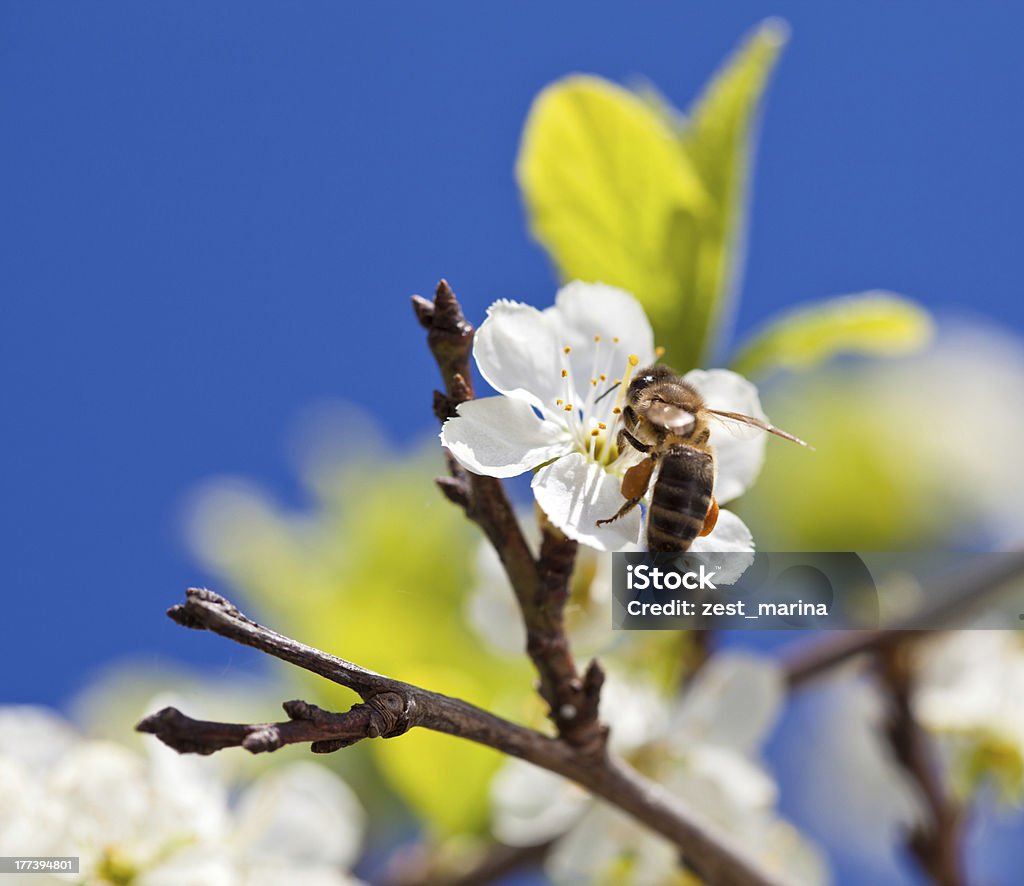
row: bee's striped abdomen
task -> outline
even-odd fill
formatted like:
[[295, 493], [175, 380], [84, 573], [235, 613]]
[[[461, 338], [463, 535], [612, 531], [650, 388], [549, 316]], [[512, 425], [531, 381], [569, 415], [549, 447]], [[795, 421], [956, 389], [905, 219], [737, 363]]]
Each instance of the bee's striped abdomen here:
[[648, 514], [647, 535], [648, 549], [652, 551], [675, 552], [686, 551], [701, 531], [710, 506], [714, 479], [714, 461], [709, 453], [687, 446], [672, 446], [660, 457], [660, 467], [655, 482]]

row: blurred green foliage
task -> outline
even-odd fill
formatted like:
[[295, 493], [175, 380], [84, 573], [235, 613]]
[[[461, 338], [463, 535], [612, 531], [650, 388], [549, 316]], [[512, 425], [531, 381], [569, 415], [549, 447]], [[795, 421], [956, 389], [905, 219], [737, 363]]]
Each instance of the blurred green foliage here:
[[919, 306], [904, 297], [885, 292], [871, 292], [837, 297], [793, 309], [766, 324], [763, 330], [740, 345], [732, 361], [733, 370], [748, 376], [758, 376], [775, 369], [806, 370], [817, 366], [838, 353], [859, 353], [867, 355], [892, 356], [913, 351], [927, 343], [932, 336], [933, 324], [930, 315]]
[[[223, 484], [212, 485], [199, 495], [192, 520], [192, 536], [207, 565], [245, 595], [269, 623], [302, 641], [393, 677], [459, 697], [521, 721], [535, 720], [540, 713], [526, 659], [496, 656], [468, 626], [464, 617], [465, 597], [475, 580], [475, 550], [479, 540], [462, 513], [439, 494], [432, 481], [443, 465], [434, 443], [426, 454], [385, 458], [364, 453], [315, 469], [307, 479], [314, 502], [310, 511], [289, 513], [258, 492]], [[496, 752], [424, 730], [416, 730], [400, 742], [369, 742], [378, 766], [396, 790], [430, 827], [443, 834], [479, 830], [486, 823], [488, 778], [502, 761]], [[352, 692], [309, 676], [309, 691], [323, 705], [342, 710], [359, 700]]]

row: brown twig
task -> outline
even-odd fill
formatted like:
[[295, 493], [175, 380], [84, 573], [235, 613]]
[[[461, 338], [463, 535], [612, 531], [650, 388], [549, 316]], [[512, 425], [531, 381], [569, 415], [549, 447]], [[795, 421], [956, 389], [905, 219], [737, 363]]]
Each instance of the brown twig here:
[[371, 705], [356, 705], [346, 713], [333, 713], [301, 700], [293, 700], [282, 704], [290, 719], [284, 722], [257, 724], [233, 724], [196, 720], [169, 706], [147, 717], [136, 726], [138, 731], [157, 735], [164, 743], [181, 753], [209, 754], [228, 747], [240, 746], [253, 753], [271, 752], [289, 744], [310, 742], [313, 752], [323, 753], [337, 750], [366, 737], [372, 730], [374, 717], [381, 717]]
[[944, 788], [928, 736], [916, 720], [912, 709], [913, 675], [907, 647], [891, 646], [877, 652], [877, 672], [888, 703], [888, 714], [885, 730], [895, 757], [919, 790], [928, 819], [914, 826], [907, 835], [907, 847], [936, 886], [962, 886], [966, 883], [961, 856], [961, 841], [963, 830], [963, 811]]
[[[294, 741], [308, 741], [315, 732], [318, 751], [331, 751], [365, 738], [392, 738], [418, 726], [473, 741], [528, 761], [571, 780], [629, 814], [676, 845], [688, 863], [705, 881], [723, 886], [780, 886], [780, 881], [767, 874], [743, 848], [734, 845], [709, 822], [601, 747], [587, 752], [564, 741], [512, 723], [461, 700], [392, 679], [296, 641], [255, 623], [222, 596], [204, 589], [188, 589], [185, 603], [171, 608], [167, 615], [185, 627], [210, 631], [310, 671], [356, 692], [364, 701], [345, 714], [331, 714], [302, 702], [289, 704], [288, 713], [295, 732], [288, 732], [289, 723], [251, 726], [192, 720], [171, 707], [144, 719], [136, 728], [151, 733], [180, 752], [209, 753], [234, 745], [258, 754]], [[270, 733], [268, 740], [252, 740], [252, 736]]]
[[884, 629], [836, 632], [807, 644], [784, 656], [784, 663], [790, 687], [797, 687], [860, 655], [887, 650], [905, 642], [926, 638], [936, 631], [955, 629], [966, 617], [994, 596], [1002, 592], [1008, 581], [1024, 573], [1024, 549], [1000, 554], [986, 554], [980, 566], [972, 565], [924, 592], [926, 599], [935, 601], [928, 609], [905, 618]]
[[[578, 544], [545, 522], [542, 528], [542, 544], [539, 557], [534, 559], [500, 479], [468, 473], [449, 456], [448, 463], [451, 476], [436, 481], [446, 496], [463, 508], [468, 517], [479, 525], [498, 554], [515, 593], [526, 629], [527, 651], [539, 676], [539, 689], [560, 736], [576, 747], [595, 749], [604, 744], [608, 732], [598, 721], [597, 711], [604, 674], [596, 660], [580, 676], [566, 637], [563, 615]], [[446, 280], [438, 284], [433, 301], [413, 295], [413, 308], [420, 323], [427, 331], [427, 342], [437, 362], [445, 388], [444, 393], [435, 392], [434, 411], [441, 422], [455, 415], [460, 404], [474, 397], [471, 369], [471, 356], [474, 332]]]

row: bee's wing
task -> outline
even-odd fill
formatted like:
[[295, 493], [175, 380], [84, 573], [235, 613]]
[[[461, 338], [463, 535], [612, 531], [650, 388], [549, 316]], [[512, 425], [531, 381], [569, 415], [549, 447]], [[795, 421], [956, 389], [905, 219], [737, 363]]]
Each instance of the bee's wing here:
[[658, 400], [650, 404], [646, 412], [647, 419], [657, 426], [676, 434], [682, 433], [692, 427], [696, 420], [692, 412], [681, 407], [665, 401]]
[[779, 429], [758, 418], [740, 413], [710, 409], [704, 410], [724, 423], [732, 421], [765, 431], [805, 447], [813, 449], [809, 444], [797, 437]]

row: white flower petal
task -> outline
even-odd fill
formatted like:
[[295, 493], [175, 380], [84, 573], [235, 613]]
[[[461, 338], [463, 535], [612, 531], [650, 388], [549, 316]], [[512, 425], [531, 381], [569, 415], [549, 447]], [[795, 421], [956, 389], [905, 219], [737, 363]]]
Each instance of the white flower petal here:
[[[184, 846], [169, 856], [160, 856], [151, 862], [152, 866], [142, 870], [131, 881], [134, 886], [207, 886], [226, 886], [240, 882], [236, 863], [226, 848], [208, 844]], [[253, 886], [251, 879], [244, 879], [245, 886]]]
[[603, 804], [593, 804], [578, 824], [562, 839], [555, 844], [545, 864], [545, 872], [556, 886], [578, 886], [588, 884], [628, 883], [632, 886], [656, 886], [679, 881], [679, 853], [670, 842], [657, 835], [620, 810]]
[[78, 741], [78, 737], [70, 725], [54, 711], [41, 706], [25, 705], [0, 706], [0, 756], [10, 756], [25, 763], [34, 768], [41, 768], [57, 761]]
[[774, 781], [762, 768], [746, 757], [728, 748], [701, 743], [686, 752], [686, 762], [690, 776], [703, 779], [713, 784], [725, 806], [728, 820], [747, 813], [768, 811], [778, 800], [778, 789]]
[[482, 377], [498, 392], [548, 410], [553, 409], [556, 398], [565, 398], [565, 383], [561, 375], [563, 344], [550, 318], [535, 307], [502, 299], [489, 308], [487, 317], [476, 333], [472, 352]]
[[[755, 480], [763, 465], [767, 433], [734, 421], [722, 421], [712, 418], [710, 442], [716, 457], [718, 473], [715, 486], [715, 495], [720, 504], [726, 503], [742, 494]], [[745, 414], [766, 421], [755, 385], [731, 370], [715, 369], [710, 370], [693, 370], [684, 375], [684, 381], [694, 386], [704, 398], [708, 408]]]
[[676, 711], [672, 731], [680, 737], [682, 751], [686, 746], [701, 743], [727, 748], [744, 755], [755, 754], [778, 718], [785, 696], [784, 680], [779, 667], [769, 659], [745, 653], [720, 653], [712, 658], [698, 673]]
[[620, 491], [620, 479], [611, 474], [579, 452], [574, 452], [542, 468], [535, 476], [532, 484], [537, 502], [551, 521], [569, 537], [599, 550], [618, 550], [639, 540], [641, 520], [639, 507], [633, 509], [630, 513], [610, 524], [598, 527], [595, 521], [611, 517], [625, 503]]
[[244, 792], [238, 806], [236, 839], [241, 855], [254, 866], [265, 862], [288, 861], [294, 869], [315, 869], [319, 866], [348, 866], [356, 860], [364, 828], [364, 813], [353, 793], [338, 776], [318, 764], [299, 762], [278, 769], [262, 777]]
[[446, 421], [440, 435], [442, 442], [462, 465], [474, 473], [497, 477], [516, 476], [572, 449], [572, 441], [566, 429], [552, 422], [539, 419], [526, 401], [496, 395], [459, 404], [457, 416]]
[[610, 378], [621, 377], [626, 369], [629, 355], [636, 354], [642, 367], [654, 362], [654, 340], [652, 328], [640, 303], [628, 292], [603, 284], [574, 281], [561, 288], [557, 294], [555, 306], [545, 311], [565, 340], [561, 343], [572, 348], [570, 359], [573, 377], [579, 389], [576, 397], [585, 397], [590, 378], [602, 372], [610, 373]]
[[602, 688], [600, 710], [603, 721], [611, 726], [609, 741], [613, 750], [624, 755], [636, 750], [651, 742], [654, 737], [665, 733], [669, 725], [664, 697], [655, 689], [653, 684], [634, 679], [628, 679], [615, 672], [610, 672]]
[[530, 846], [563, 834], [581, 817], [591, 801], [589, 795], [575, 785], [561, 777], [520, 760], [508, 760], [491, 783], [492, 819], [492, 832], [501, 842], [514, 846]]

